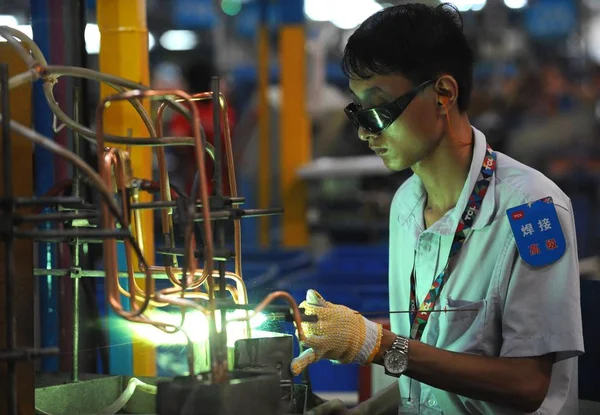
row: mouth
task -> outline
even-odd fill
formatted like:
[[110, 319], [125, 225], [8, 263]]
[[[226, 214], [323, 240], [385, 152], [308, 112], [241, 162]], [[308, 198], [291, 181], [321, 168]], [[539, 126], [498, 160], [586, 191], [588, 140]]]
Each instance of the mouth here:
[[385, 148], [372, 148], [372, 152], [373, 151], [379, 156], [381, 156], [385, 154], [388, 150]]

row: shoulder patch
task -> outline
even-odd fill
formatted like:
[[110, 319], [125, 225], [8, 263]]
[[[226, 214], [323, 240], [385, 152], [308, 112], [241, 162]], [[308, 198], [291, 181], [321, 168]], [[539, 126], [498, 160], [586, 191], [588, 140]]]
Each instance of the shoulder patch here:
[[551, 265], [560, 259], [566, 250], [566, 242], [556, 210], [555, 206], [551, 197], [547, 197], [537, 201], [511, 208], [506, 211], [515, 239], [519, 253], [524, 262], [533, 267], [541, 267]]

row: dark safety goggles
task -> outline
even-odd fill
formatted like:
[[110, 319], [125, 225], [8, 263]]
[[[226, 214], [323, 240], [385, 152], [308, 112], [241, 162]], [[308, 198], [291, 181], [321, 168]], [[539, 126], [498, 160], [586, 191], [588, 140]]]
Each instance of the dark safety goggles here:
[[358, 105], [353, 102], [348, 105], [344, 110], [345, 113], [357, 128], [362, 128], [367, 131], [374, 134], [380, 133], [390, 126], [404, 111], [418, 93], [435, 81], [431, 80], [423, 83], [391, 102], [383, 105], [367, 109], [361, 110]]

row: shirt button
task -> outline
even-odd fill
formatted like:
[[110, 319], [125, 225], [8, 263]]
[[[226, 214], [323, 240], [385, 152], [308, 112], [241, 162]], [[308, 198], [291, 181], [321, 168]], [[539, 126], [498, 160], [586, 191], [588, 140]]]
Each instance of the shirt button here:
[[432, 408], [436, 406], [437, 404], [436, 400], [434, 399], [430, 399], [427, 401], [427, 405]]

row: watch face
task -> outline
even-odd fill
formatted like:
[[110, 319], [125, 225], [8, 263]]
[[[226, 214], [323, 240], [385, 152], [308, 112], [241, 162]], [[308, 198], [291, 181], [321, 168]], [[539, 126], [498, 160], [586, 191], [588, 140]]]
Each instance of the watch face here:
[[384, 367], [390, 374], [395, 375], [400, 375], [405, 372], [407, 367], [408, 361], [406, 354], [398, 350], [390, 350], [384, 357]]

